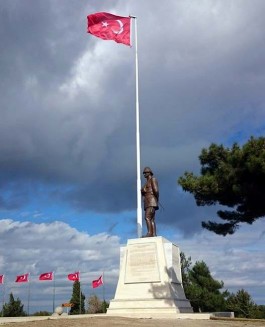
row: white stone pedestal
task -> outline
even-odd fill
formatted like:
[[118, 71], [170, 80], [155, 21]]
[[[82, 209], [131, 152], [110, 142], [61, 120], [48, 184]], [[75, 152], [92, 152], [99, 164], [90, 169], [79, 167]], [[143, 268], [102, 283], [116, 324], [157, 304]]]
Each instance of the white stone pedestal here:
[[146, 316], [169, 315], [179, 313], [191, 313], [193, 311], [189, 302], [186, 298], [183, 290], [180, 263], [180, 255], [178, 247], [162, 237], [153, 237], [149, 238], [129, 239], [126, 247], [121, 247], [120, 262], [120, 273], [117, 287], [114, 299], [110, 301], [110, 305], [106, 314], [117, 315], [129, 315]]

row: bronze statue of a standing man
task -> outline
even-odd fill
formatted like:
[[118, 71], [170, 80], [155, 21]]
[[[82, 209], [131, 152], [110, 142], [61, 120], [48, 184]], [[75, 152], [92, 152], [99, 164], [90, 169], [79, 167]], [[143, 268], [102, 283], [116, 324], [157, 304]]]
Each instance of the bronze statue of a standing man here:
[[144, 199], [144, 203], [145, 217], [147, 228], [147, 232], [146, 237], [151, 237], [156, 236], [155, 212], [155, 211], [159, 209], [158, 200], [159, 202], [159, 192], [158, 183], [155, 177], [153, 177], [153, 173], [151, 169], [149, 167], [145, 167], [143, 171], [143, 174], [146, 179], [146, 184], [142, 187], [141, 192], [142, 195]]

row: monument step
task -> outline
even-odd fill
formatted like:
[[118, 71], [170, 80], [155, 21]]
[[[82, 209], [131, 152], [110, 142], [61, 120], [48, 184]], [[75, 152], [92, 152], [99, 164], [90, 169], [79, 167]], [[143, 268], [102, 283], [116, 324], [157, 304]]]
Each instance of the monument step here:
[[[182, 300], [176, 299], [175, 301], [171, 298], [164, 298], [162, 302], [161, 299], [138, 299], [134, 300], [130, 299], [126, 300], [118, 300], [120, 299], [111, 300], [110, 304], [110, 308], [116, 309], [117, 308], [125, 308], [123, 309], [132, 308], [138, 309], [145, 308], [143, 309], [152, 308], [152, 309], [156, 308], [160, 309], [161, 308], [169, 309], [174, 308], [174, 309], [179, 308], [179, 312], [192, 312], [192, 309], [190, 308], [189, 301], [187, 300]], [[189, 309], [185, 311], [183, 311], [185, 309]]]
[[156, 309], [158, 308], [150, 309], [138, 309], [133, 308], [129, 309], [119, 309], [115, 310], [115, 309], [108, 310], [108, 315], [115, 316], [133, 317], [142, 318], [154, 318], [159, 319], [157, 318], [164, 319], [170, 318], [179, 319], [210, 319], [211, 315], [210, 313], [203, 313], [181, 312], [183, 313], [178, 312], [176, 308], [172, 308], [167, 310], [165, 309]]

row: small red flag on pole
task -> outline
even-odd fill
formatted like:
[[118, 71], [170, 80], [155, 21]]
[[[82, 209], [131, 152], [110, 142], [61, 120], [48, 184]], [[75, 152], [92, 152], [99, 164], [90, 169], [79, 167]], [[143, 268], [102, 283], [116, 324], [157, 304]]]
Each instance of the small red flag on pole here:
[[99, 287], [99, 286], [103, 285], [103, 276], [101, 275], [97, 280], [93, 280], [92, 283], [92, 287], [95, 288]]
[[76, 273], [68, 274], [68, 280], [73, 281], [79, 281], [79, 272], [74, 272]]
[[4, 284], [4, 275], [0, 275], [0, 284]]
[[49, 273], [44, 273], [39, 276], [39, 280], [41, 281], [48, 280], [53, 280], [53, 272], [47, 272]]
[[22, 282], [28, 282], [29, 280], [29, 273], [22, 275], [18, 275], [16, 278], [15, 282], [21, 283]]

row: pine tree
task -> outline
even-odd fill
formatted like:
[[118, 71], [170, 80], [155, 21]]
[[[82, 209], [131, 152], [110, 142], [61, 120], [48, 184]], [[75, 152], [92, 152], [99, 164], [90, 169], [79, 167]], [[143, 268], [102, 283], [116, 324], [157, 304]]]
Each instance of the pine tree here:
[[236, 294], [232, 294], [228, 297], [227, 302], [227, 309], [232, 311], [235, 313], [235, 317], [244, 318], [257, 318], [258, 313], [259, 309], [258, 307], [253, 301], [250, 295], [244, 289], [240, 289]]
[[192, 265], [191, 258], [191, 257], [186, 258], [185, 254], [182, 251], [180, 254], [181, 261], [181, 265], [182, 281], [183, 287], [185, 292], [185, 290], [189, 285], [190, 284], [189, 275], [190, 270]]
[[70, 302], [71, 304], [72, 302], [73, 306], [72, 308], [71, 306], [70, 315], [84, 314], [85, 312], [85, 297], [83, 293], [81, 291], [81, 311], [80, 308], [80, 283], [79, 281], [75, 281], [73, 285], [73, 289], [72, 296]]
[[23, 309], [24, 307], [24, 306], [19, 298], [18, 297], [16, 301], [12, 293], [10, 293], [9, 302], [4, 304], [3, 309], [3, 316], [8, 317], [15, 317], [26, 316], [26, 314]]
[[222, 292], [219, 290], [223, 288], [223, 283], [216, 280], [212, 278], [210, 271], [205, 262], [196, 262], [192, 268], [191, 258], [186, 259], [184, 253], [181, 253], [181, 260], [182, 272], [183, 286], [186, 297], [188, 298], [193, 308], [194, 312], [204, 312], [225, 311], [225, 299], [228, 295], [228, 292]]
[[185, 172], [184, 176], [180, 177], [178, 181], [184, 191], [190, 192], [194, 197], [198, 206], [210, 206], [218, 204], [223, 206], [227, 206], [230, 210], [221, 210], [217, 211], [217, 215], [224, 223], [219, 223], [212, 221], [202, 222], [202, 227], [221, 235], [233, 234], [242, 223], [252, 224], [257, 220], [265, 216], [265, 138], [261, 137], [256, 139], [252, 137], [248, 142], [241, 147], [236, 142], [231, 148], [227, 148], [222, 145], [211, 144], [208, 149], [203, 149], [199, 157], [201, 165], [201, 176], [196, 176], [190, 172]]

